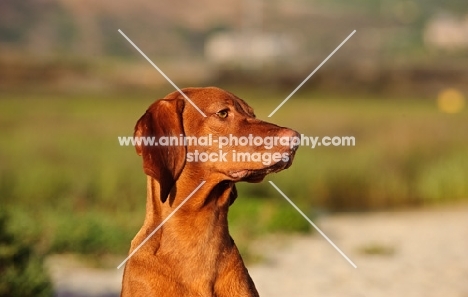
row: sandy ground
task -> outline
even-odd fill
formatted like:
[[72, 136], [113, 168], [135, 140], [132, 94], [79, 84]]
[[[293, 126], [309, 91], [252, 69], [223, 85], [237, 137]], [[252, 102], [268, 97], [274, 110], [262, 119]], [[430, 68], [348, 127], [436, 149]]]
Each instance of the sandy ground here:
[[[355, 296], [462, 297], [468, 297], [468, 207], [446, 209], [382, 213], [338, 215], [320, 218], [315, 222], [330, 239], [358, 266], [355, 270], [319, 233], [311, 236], [267, 238], [255, 245], [257, 252], [262, 254], [265, 261], [249, 266], [249, 271], [261, 295], [266, 297], [303, 296]], [[122, 270], [110, 269], [105, 270], [89, 268], [63, 257], [52, 257], [48, 263], [54, 281], [58, 296], [89, 296], [119, 296], [121, 275]]]

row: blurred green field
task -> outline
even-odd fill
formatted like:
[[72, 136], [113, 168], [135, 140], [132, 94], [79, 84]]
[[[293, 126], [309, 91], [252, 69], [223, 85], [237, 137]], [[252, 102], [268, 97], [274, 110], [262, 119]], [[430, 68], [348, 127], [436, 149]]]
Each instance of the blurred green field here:
[[[326, 211], [359, 211], [391, 209], [457, 202], [468, 199], [468, 109], [456, 114], [446, 114], [439, 111], [435, 99], [407, 98], [363, 98], [300, 92], [290, 99], [270, 120], [267, 115], [287, 96], [288, 92], [227, 88], [253, 106], [258, 117], [294, 129], [308, 136], [356, 136], [356, 147], [336, 147], [300, 148], [290, 169], [268, 177], [262, 184], [238, 184], [239, 196], [230, 213], [230, 227], [234, 238], [242, 246], [250, 239], [268, 232], [308, 232], [309, 225], [266, 181], [272, 180], [311, 217]], [[168, 89], [154, 94], [143, 93], [85, 94], [54, 94], [31, 92], [0, 93], [0, 204], [12, 212], [11, 227], [17, 236], [36, 240], [42, 252], [113, 253], [125, 254], [133, 237], [143, 221], [145, 200], [145, 179], [139, 158], [132, 147], [120, 147], [116, 137], [132, 135], [135, 122], [155, 99], [162, 97], [172, 90]]]

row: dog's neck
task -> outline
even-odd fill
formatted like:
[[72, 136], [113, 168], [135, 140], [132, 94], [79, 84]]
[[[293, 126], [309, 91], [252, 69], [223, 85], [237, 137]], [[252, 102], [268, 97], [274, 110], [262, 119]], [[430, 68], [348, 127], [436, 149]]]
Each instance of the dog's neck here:
[[177, 211], [189, 211], [194, 212], [207, 210], [211, 211], [227, 213], [229, 206], [232, 202], [232, 191], [233, 183], [228, 181], [212, 182], [206, 182], [199, 187], [202, 181], [188, 177], [182, 175], [175, 185], [166, 201], [162, 202], [160, 195], [160, 186], [159, 182], [150, 176], [147, 176], [147, 196], [146, 207], [145, 224], [149, 225], [153, 225], [166, 217], [178, 207], [181, 203], [185, 204]]
[[[141, 248], [130, 260], [130, 265], [141, 268], [144, 274], [151, 270], [158, 275], [158, 286], [168, 285], [168, 289], [184, 287], [190, 292], [197, 292], [205, 296], [225, 296], [227, 291], [229, 296], [242, 296], [251, 297], [259, 296], [243, 262], [238, 250], [229, 234], [227, 222], [228, 209], [231, 202], [230, 197], [233, 184], [229, 182], [210, 183], [206, 182], [189, 198]], [[132, 243], [132, 250], [147, 238], [149, 234], [163, 222], [197, 187], [200, 183], [192, 177], [187, 177], [182, 174], [175, 186], [176, 191], [171, 203], [169, 198], [163, 203], [159, 197], [160, 190], [158, 182], [151, 177], [147, 178], [148, 190], [145, 222]], [[170, 271], [178, 271], [176, 275], [172, 275]]]
[[[218, 183], [206, 182], [194, 192], [201, 182], [191, 176], [187, 176], [182, 173], [166, 201], [161, 201], [158, 181], [148, 177], [147, 212], [143, 229], [146, 229], [145, 234], [149, 234], [167, 218], [171, 216], [164, 224], [149, 243], [153, 245], [152, 252], [164, 257], [171, 257], [171, 263], [179, 262], [182, 266], [189, 259], [195, 258], [202, 261], [193, 267], [202, 267], [206, 270], [215, 269], [209, 265], [210, 262], [215, 263], [218, 256], [233, 248], [234, 244], [229, 234], [227, 218], [229, 205], [228, 201], [231, 190], [231, 185], [224, 182]], [[202, 272], [192, 271], [195, 276]], [[175, 245], [178, 249], [174, 250]]]

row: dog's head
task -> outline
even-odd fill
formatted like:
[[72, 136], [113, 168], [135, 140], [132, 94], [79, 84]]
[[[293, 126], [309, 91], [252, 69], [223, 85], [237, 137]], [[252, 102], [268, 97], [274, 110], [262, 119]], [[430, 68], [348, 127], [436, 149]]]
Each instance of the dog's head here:
[[[256, 119], [252, 108], [241, 99], [230, 93], [218, 88], [210, 87], [208, 88], [189, 88], [181, 90], [194, 103], [195, 107], [178, 92], [174, 92], [152, 104], [136, 124], [134, 136], [140, 138], [146, 138], [147, 143], [142, 142], [136, 146], [137, 153], [143, 157], [143, 166], [146, 174], [158, 180], [161, 190], [160, 197], [164, 202], [182, 171], [190, 169], [194, 174], [193, 178], [207, 179], [221, 181], [225, 180], [232, 181], [260, 182], [268, 173], [277, 172], [291, 166], [297, 146], [298, 133], [292, 130]], [[197, 109], [198, 107], [206, 116], [202, 115]]]

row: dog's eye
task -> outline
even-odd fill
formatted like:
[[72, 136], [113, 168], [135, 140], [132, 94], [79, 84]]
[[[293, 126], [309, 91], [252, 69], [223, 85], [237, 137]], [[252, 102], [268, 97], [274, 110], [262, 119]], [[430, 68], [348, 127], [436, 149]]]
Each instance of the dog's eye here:
[[227, 118], [228, 114], [228, 109], [224, 109], [224, 110], [219, 111], [215, 114], [220, 118], [223, 118], [221, 119]]

